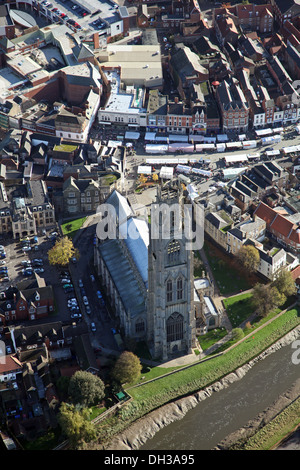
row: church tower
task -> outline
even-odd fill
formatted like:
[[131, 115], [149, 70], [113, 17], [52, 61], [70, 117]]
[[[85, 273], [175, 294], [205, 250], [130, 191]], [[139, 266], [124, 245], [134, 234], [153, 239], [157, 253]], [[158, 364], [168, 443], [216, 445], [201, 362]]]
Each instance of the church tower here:
[[192, 250], [187, 249], [187, 240], [184, 233], [184, 226], [183, 195], [181, 187], [177, 180], [173, 180], [158, 188], [156, 202], [151, 208], [151, 221], [149, 233], [148, 266], [147, 333], [147, 340], [154, 358], [168, 359], [175, 355], [191, 353], [196, 344], [196, 333], [195, 324], [194, 301], [193, 254]]

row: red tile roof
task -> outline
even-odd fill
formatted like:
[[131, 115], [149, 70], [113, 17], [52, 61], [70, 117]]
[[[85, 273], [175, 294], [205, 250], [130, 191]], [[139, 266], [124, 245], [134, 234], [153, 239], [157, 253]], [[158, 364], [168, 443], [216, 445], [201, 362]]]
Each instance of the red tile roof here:
[[254, 212], [254, 215], [258, 215], [257, 216], [265, 221], [267, 225], [267, 228], [271, 224], [275, 217], [277, 215], [275, 211], [267, 205], [265, 203], [261, 202]]
[[282, 235], [286, 238], [286, 242], [290, 241], [294, 244], [300, 244], [300, 230], [297, 225], [294, 224], [285, 217], [278, 213], [273, 209], [261, 202], [254, 212], [254, 214], [265, 221], [267, 225], [267, 229], [272, 229], [278, 234]]
[[293, 278], [295, 282], [296, 280], [296, 279], [300, 278], [300, 265], [298, 265], [295, 269], [291, 271], [292, 278]]
[[15, 357], [11, 355], [9, 355], [0, 358], [0, 374], [4, 374], [11, 371], [16, 371], [22, 368], [22, 363]]
[[280, 214], [277, 214], [270, 226], [270, 228], [274, 230], [287, 238], [288, 238], [292, 230], [293, 230], [294, 224]]

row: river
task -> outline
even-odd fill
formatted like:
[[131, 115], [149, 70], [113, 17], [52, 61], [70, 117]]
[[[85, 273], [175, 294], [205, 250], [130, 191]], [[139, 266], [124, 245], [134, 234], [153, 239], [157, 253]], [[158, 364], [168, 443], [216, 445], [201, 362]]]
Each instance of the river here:
[[228, 388], [216, 393], [196, 406], [193, 410], [189, 411], [181, 420], [174, 422], [162, 429], [151, 439], [146, 442], [140, 449], [145, 450], [208, 450], [213, 448], [228, 435], [246, 424], [249, 420], [253, 419], [261, 412], [269, 406], [300, 377], [300, 365], [294, 365], [290, 359], [294, 351], [290, 345], [282, 348], [256, 364], [252, 368], [242, 379], [232, 384]]

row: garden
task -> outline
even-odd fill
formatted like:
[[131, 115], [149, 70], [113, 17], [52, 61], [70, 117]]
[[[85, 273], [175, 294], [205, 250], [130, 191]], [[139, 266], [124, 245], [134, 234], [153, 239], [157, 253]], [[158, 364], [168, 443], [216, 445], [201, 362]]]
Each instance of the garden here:
[[225, 253], [208, 241], [205, 241], [204, 246], [204, 250], [215, 280], [218, 286], [221, 295], [230, 295], [250, 289], [259, 280], [255, 275], [247, 273], [238, 264], [236, 260]]

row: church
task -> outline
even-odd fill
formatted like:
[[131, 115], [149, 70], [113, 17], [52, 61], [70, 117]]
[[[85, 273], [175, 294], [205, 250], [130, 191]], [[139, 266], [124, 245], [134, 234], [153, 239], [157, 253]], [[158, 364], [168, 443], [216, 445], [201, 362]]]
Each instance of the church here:
[[[156, 222], [156, 230], [152, 230], [154, 222], [150, 217], [140, 218], [135, 215], [126, 198], [115, 190], [108, 196], [105, 205], [114, 209], [116, 216], [116, 236], [104, 239], [98, 235], [98, 241], [95, 247], [94, 263], [98, 274], [105, 289], [108, 300], [113, 309], [120, 328], [124, 336], [133, 338], [137, 341], [145, 340], [154, 359], [166, 360], [177, 355], [189, 354], [198, 346], [197, 336], [208, 320], [194, 285], [193, 262], [193, 251], [186, 248], [187, 240], [183, 229], [184, 219], [175, 224], [172, 211], [158, 211]], [[155, 204], [155, 208], [179, 207], [183, 209], [184, 198], [181, 184], [176, 180], [172, 180], [167, 183], [158, 186]], [[170, 222], [167, 237], [164, 229], [168, 222]]]

